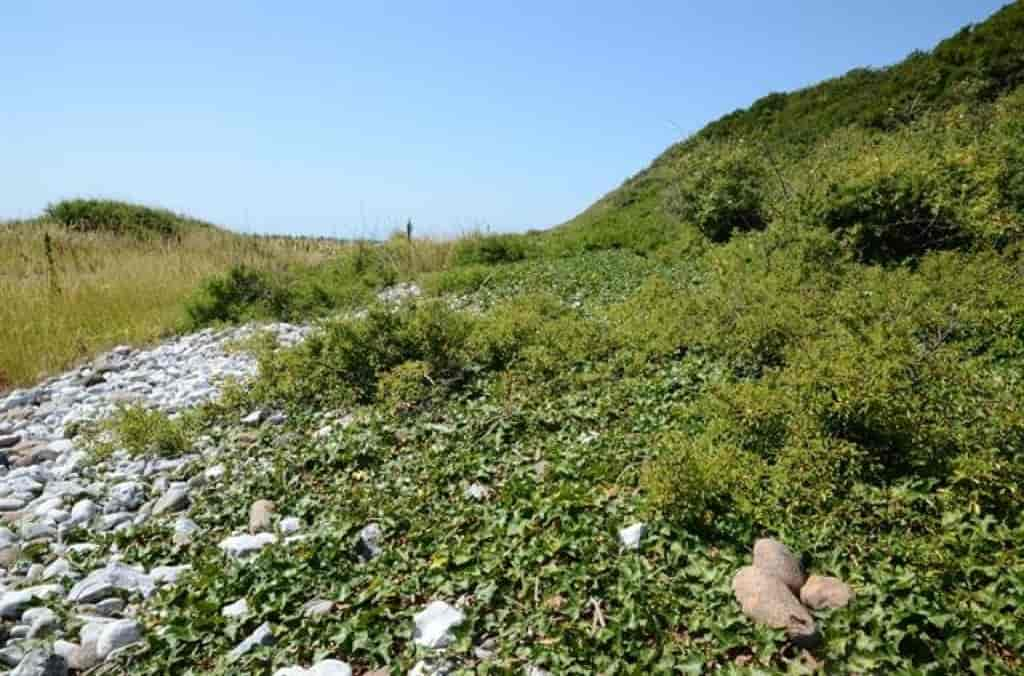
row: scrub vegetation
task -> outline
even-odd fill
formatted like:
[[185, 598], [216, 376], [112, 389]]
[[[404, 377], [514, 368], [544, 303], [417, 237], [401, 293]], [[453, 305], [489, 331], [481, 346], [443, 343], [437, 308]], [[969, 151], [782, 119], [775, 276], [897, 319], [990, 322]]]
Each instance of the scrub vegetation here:
[[[888, 69], [862, 69], [792, 94], [773, 94], [685, 139], [574, 220], [552, 231], [425, 244], [397, 239], [375, 247], [353, 247], [323, 263], [281, 275], [271, 268], [234, 270], [207, 282], [187, 306], [192, 325], [252, 318], [328, 316], [312, 337], [292, 349], [254, 343], [261, 374], [189, 422], [231, 468], [224, 483], [195, 500], [191, 515], [206, 535], [187, 547], [189, 581], [158, 593], [145, 621], [162, 626], [115, 666], [130, 673], [269, 673], [276, 668], [337, 655], [357, 668], [403, 673], [428, 654], [412, 642], [412, 616], [433, 599], [459, 600], [468, 617], [443, 655], [468, 673], [519, 673], [532, 666], [556, 673], [1020, 673], [1024, 666], [1024, 524], [1021, 511], [1024, 451], [1024, 3], [1016, 1], [988, 20]], [[756, 536], [773, 535], [805, 554], [816, 571], [849, 581], [857, 595], [846, 608], [817, 613], [823, 641], [809, 651], [744, 618], [729, 586]], [[247, 565], [225, 566], [217, 541], [245, 528], [248, 504], [267, 497], [309, 526], [307, 540], [265, 549]], [[146, 567], [181, 562], [164, 524], [152, 523], [110, 535], [108, 543]], [[404, 279], [418, 280], [426, 294], [397, 306], [369, 303], [367, 312], [338, 317], [333, 310], [369, 302], [369, 291]], [[275, 627], [278, 643], [228, 664], [225, 654], [264, 621]], [[354, 547], [359, 530], [372, 521], [383, 527], [383, 555], [363, 562]], [[286, 426], [239, 429], [240, 417], [253, 409], [286, 411]], [[622, 551], [617, 531], [640, 520], [650, 525], [638, 551]], [[244, 596], [253, 612], [239, 622], [224, 618], [219, 609]], [[302, 605], [315, 597], [333, 601], [330, 614], [304, 618]], [[471, 483], [490, 489], [482, 500], [465, 494]], [[487, 640], [495, 655], [485, 660], [474, 649]]]

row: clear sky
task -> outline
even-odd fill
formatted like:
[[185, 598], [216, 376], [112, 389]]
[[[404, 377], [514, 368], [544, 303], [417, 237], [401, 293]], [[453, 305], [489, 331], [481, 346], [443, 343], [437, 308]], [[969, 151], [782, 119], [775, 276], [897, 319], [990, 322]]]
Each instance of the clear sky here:
[[550, 226], [565, 221], [647, 164], [670, 143], [766, 93], [801, 87], [861, 65], [886, 65], [988, 16], [1009, 0], [779, 0], [516, 2], [193, 1], [7, 0], [0, 3], [0, 218], [34, 216], [50, 201], [69, 196], [103, 196], [161, 205], [245, 231], [380, 237], [412, 217], [418, 231], [451, 234], [477, 227], [508, 230]]

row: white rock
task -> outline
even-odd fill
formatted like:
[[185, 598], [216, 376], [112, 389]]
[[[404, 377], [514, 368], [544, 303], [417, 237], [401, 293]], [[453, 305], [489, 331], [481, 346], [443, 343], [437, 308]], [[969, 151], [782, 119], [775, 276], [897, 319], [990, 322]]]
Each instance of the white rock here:
[[182, 511], [189, 506], [189, 494], [187, 489], [179, 487], [172, 487], [159, 498], [153, 507], [152, 514], [156, 516], [166, 513]]
[[274, 672], [274, 676], [352, 676], [352, 670], [349, 664], [338, 660], [329, 659], [318, 662], [308, 669], [297, 666], [289, 667], [280, 669]]
[[2, 498], [0, 501], [0, 512], [12, 512], [22, 510], [26, 504], [25, 500], [17, 498]]
[[244, 616], [249, 613], [249, 608], [246, 599], [242, 598], [222, 608], [221, 613], [223, 616], [231, 619], [236, 619]]
[[10, 676], [66, 676], [68, 672], [67, 664], [64, 658], [43, 648], [36, 648], [25, 655], [16, 668], [10, 672]]
[[117, 562], [110, 562], [105, 568], [94, 571], [74, 586], [68, 594], [67, 599], [73, 603], [93, 603], [115, 595], [119, 592], [138, 593], [147, 598], [153, 592], [155, 585], [152, 579], [142, 571]]
[[145, 487], [140, 483], [136, 481], [126, 481], [113, 486], [110, 491], [108, 503], [106, 505], [104, 511], [109, 514], [110, 513], [124, 511], [133, 511], [139, 508], [145, 500]]
[[250, 426], [257, 426], [264, 420], [264, 412], [261, 410], [255, 410], [250, 413], [241, 419], [242, 424]]
[[447, 676], [454, 671], [454, 665], [449, 660], [419, 660], [408, 673], [407, 676]]
[[6, 591], [0, 594], [0, 617], [7, 619], [19, 619], [26, 608], [36, 603], [60, 594], [64, 589], [59, 585], [40, 585], [15, 591]]
[[225, 466], [223, 464], [219, 464], [205, 470], [204, 475], [207, 480], [214, 481], [218, 480], [225, 474], [226, 470]]
[[48, 608], [42, 607], [31, 609], [25, 612], [21, 619], [22, 623], [28, 624], [30, 628], [25, 638], [31, 639], [40, 638], [59, 623], [59, 616]]
[[382, 553], [381, 542], [383, 538], [383, 533], [381, 527], [375, 523], [371, 523], [364, 527], [359, 533], [359, 538], [356, 549], [358, 554], [364, 561], [368, 561], [378, 556]]
[[140, 641], [142, 637], [142, 626], [135, 620], [125, 619], [112, 622], [103, 627], [99, 634], [96, 644], [96, 655], [101, 660], [105, 660], [115, 651]]
[[277, 536], [269, 533], [261, 533], [254, 535], [239, 535], [228, 537], [218, 545], [229, 556], [236, 559], [242, 559], [252, 555], [258, 552], [267, 546], [277, 542]]
[[491, 494], [491, 489], [479, 483], [474, 483], [465, 489], [465, 496], [468, 498], [479, 501], [487, 499]]
[[646, 534], [647, 528], [646, 524], [642, 523], [636, 523], [619, 531], [619, 538], [623, 548], [633, 550], [638, 549], [642, 538]]
[[301, 530], [302, 526], [301, 520], [296, 517], [288, 517], [281, 520], [278, 525], [279, 532], [284, 535], [290, 535], [298, 532]]
[[274, 644], [275, 638], [268, 623], [264, 623], [245, 639], [229, 653], [229, 660], [235, 660], [255, 648], [261, 646], [269, 646]]
[[69, 577], [74, 577], [75, 573], [70, 563], [65, 559], [56, 559], [44, 569], [42, 575], [42, 580], [61, 579]]
[[176, 566], [161, 566], [155, 567], [148, 573], [153, 582], [158, 585], [169, 584], [176, 584], [180, 576], [193, 568], [190, 564], [185, 564]]
[[461, 611], [442, 601], [433, 601], [424, 610], [414, 616], [415, 627], [413, 640], [418, 645], [433, 649], [442, 648], [450, 644], [454, 639], [451, 630], [461, 624], [466, 618]]

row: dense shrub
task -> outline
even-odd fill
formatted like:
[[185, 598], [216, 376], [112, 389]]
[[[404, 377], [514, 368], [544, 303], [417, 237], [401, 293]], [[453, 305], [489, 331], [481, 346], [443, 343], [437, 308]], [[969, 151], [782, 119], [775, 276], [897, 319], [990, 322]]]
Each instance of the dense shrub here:
[[192, 325], [198, 327], [217, 322], [233, 322], [265, 316], [277, 316], [282, 315], [289, 301], [280, 280], [268, 272], [239, 265], [231, 268], [225, 275], [208, 280], [186, 305], [186, 312]]
[[742, 377], [714, 388], [682, 413], [695, 433], [675, 440], [648, 470], [648, 485], [656, 503], [673, 513], [691, 501], [697, 514], [706, 509], [707, 494], [725, 496], [731, 486], [726, 469], [720, 482], [706, 471], [744, 453], [744, 464], [762, 479], [746, 486], [746, 507], [733, 501], [729, 509], [744, 509], [748, 517], [773, 527], [796, 527], [808, 517], [857, 519], [855, 506], [843, 491], [854, 483], [888, 489], [906, 479], [926, 478], [963, 496], [978, 508], [1005, 510], [1010, 502], [1005, 491], [983, 492], [984, 478], [997, 470], [1015, 475], [1024, 470], [1024, 385], [1013, 367], [1024, 353], [1024, 298], [1016, 291], [1019, 274], [1013, 262], [996, 256], [934, 254], [925, 258], [918, 269], [850, 268], [831, 292], [810, 297], [797, 285], [770, 285], [779, 303], [746, 307], [760, 322], [732, 323], [735, 303], [705, 304], [706, 316], [690, 315], [696, 336], [730, 318], [731, 336], [721, 342], [703, 342], [707, 349], [729, 356], [732, 345], [760, 344], [764, 327], [784, 306], [803, 307], [807, 321], [774, 346], [780, 358], [754, 380]]
[[739, 371], [753, 373], [782, 362], [786, 349], [796, 338], [816, 328], [816, 313], [836, 283], [838, 269], [820, 265], [818, 260], [829, 255], [829, 243], [812, 233], [798, 233], [800, 237], [792, 238], [788, 232], [780, 231], [736, 238], [727, 245], [708, 251], [700, 265], [701, 273], [697, 288], [677, 287], [661, 278], [652, 278], [630, 298], [610, 310], [612, 336], [624, 353], [632, 353], [641, 363], [654, 358], [679, 356], [686, 350], [701, 350], [723, 360]]
[[798, 199], [780, 209], [788, 219], [812, 226], [823, 226], [832, 231], [850, 256], [865, 262], [888, 262], [918, 256], [930, 250], [974, 246], [1001, 245], [1017, 234], [1020, 218], [1005, 194], [1010, 156], [1000, 146], [1012, 146], [1001, 141], [988, 113], [976, 114], [956, 109], [942, 115], [929, 116], [897, 132], [884, 135], [851, 129], [836, 134], [816, 148], [805, 163], [797, 163], [790, 171], [794, 185], [801, 187]]
[[134, 456], [153, 454], [168, 456], [177, 456], [185, 454], [190, 450], [193, 436], [189, 428], [189, 422], [184, 418], [172, 419], [160, 411], [139, 406], [122, 406], [104, 424], [105, 429], [112, 434], [117, 444], [102, 444], [98, 446], [101, 452], [105, 450], [122, 449]]
[[[681, 235], [680, 224], [696, 225], [712, 241], [725, 241], [733, 232], [760, 228], [783, 218], [791, 222], [807, 188], [816, 189], [812, 211], [829, 222], [854, 254], [865, 260], [890, 260], [968, 242], [1000, 245], [1020, 234], [1021, 193], [1019, 137], [1010, 141], [1012, 122], [1003, 125], [1007, 142], [998, 158], [989, 144], [1002, 132], [975, 128], [972, 133], [946, 132], [933, 123], [936, 119], [957, 125], [952, 116], [988, 118], [1001, 97], [1011, 96], [1024, 77], [1024, 49], [1019, 36], [1024, 23], [1024, 6], [1018, 1], [1003, 8], [983, 24], [965, 29], [930, 52], [916, 52], [897, 65], [879, 69], [859, 68], [839, 77], [787, 94], [775, 93], [712, 123], [693, 136], [670, 147], [645, 170], [632, 177], [568, 223], [543, 238], [542, 252], [559, 255], [581, 250], [626, 248], [642, 253], [665, 247]], [[869, 136], [873, 142], [923, 124], [934, 127], [917, 134], [919, 144], [889, 143], [880, 155], [868, 144], [860, 145], [857, 153], [834, 155], [836, 142], [851, 131]], [[998, 185], [1004, 193], [1000, 204], [992, 200]], [[1021, 119], [1020, 113], [1003, 115], [1005, 120]], [[818, 189], [835, 185], [831, 195]], [[1016, 215], [1003, 210], [1009, 204]]]
[[761, 151], [753, 144], [740, 140], [723, 142], [698, 141], [693, 143], [686, 154], [678, 159], [674, 168], [676, 177], [668, 193], [667, 209], [682, 221], [696, 226], [709, 239], [716, 242], [727, 241], [733, 232], [764, 229], [769, 219], [764, 197], [764, 186], [768, 174]]
[[[378, 394], [378, 383], [392, 370], [400, 367], [402, 372], [389, 378], [391, 391], [406, 389], [412, 370], [443, 390], [458, 387], [466, 377], [467, 363], [464, 350], [471, 328], [469, 316], [449, 309], [443, 302], [430, 301], [395, 309], [375, 305], [363, 318], [331, 320], [295, 349], [267, 351], [260, 355], [261, 374], [255, 396], [296, 405], [353, 403], [374, 401]], [[415, 369], [407, 365], [415, 361]]]
[[456, 265], [469, 265], [480, 264], [489, 265], [514, 262], [526, 259], [531, 253], [533, 249], [533, 240], [529, 235], [509, 234], [499, 234], [497, 235], [477, 235], [465, 237], [458, 241], [455, 248], [454, 259]]
[[324, 315], [336, 310], [352, 307], [368, 301], [378, 278], [360, 277], [351, 271], [352, 259], [342, 257], [337, 261], [311, 266], [294, 265], [275, 269], [258, 270], [242, 265], [232, 267], [226, 274], [209, 279], [186, 302], [185, 311], [189, 327], [197, 328], [217, 323], [228, 323], [259, 319], [271, 319], [283, 321], [296, 321]]
[[86, 231], [104, 231], [124, 235], [131, 235], [141, 237], [156, 235], [168, 237], [177, 234], [183, 227], [201, 225], [198, 221], [181, 216], [166, 210], [110, 200], [88, 199], [72, 199], [50, 204], [45, 211], [46, 217], [69, 228]]

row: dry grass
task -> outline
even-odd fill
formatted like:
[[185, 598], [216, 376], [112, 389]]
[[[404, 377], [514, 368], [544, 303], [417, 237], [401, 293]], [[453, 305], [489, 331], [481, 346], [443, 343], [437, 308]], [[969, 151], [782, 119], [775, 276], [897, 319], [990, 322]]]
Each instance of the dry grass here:
[[0, 223], [0, 390], [33, 382], [120, 343], [141, 344], [173, 332], [182, 320], [182, 304], [203, 279], [241, 263], [264, 269], [297, 263], [314, 264], [351, 246], [334, 240], [243, 236], [214, 228], [191, 228], [176, 238], [140, 240], [104, 232], [73, 232], [51, 222]]

